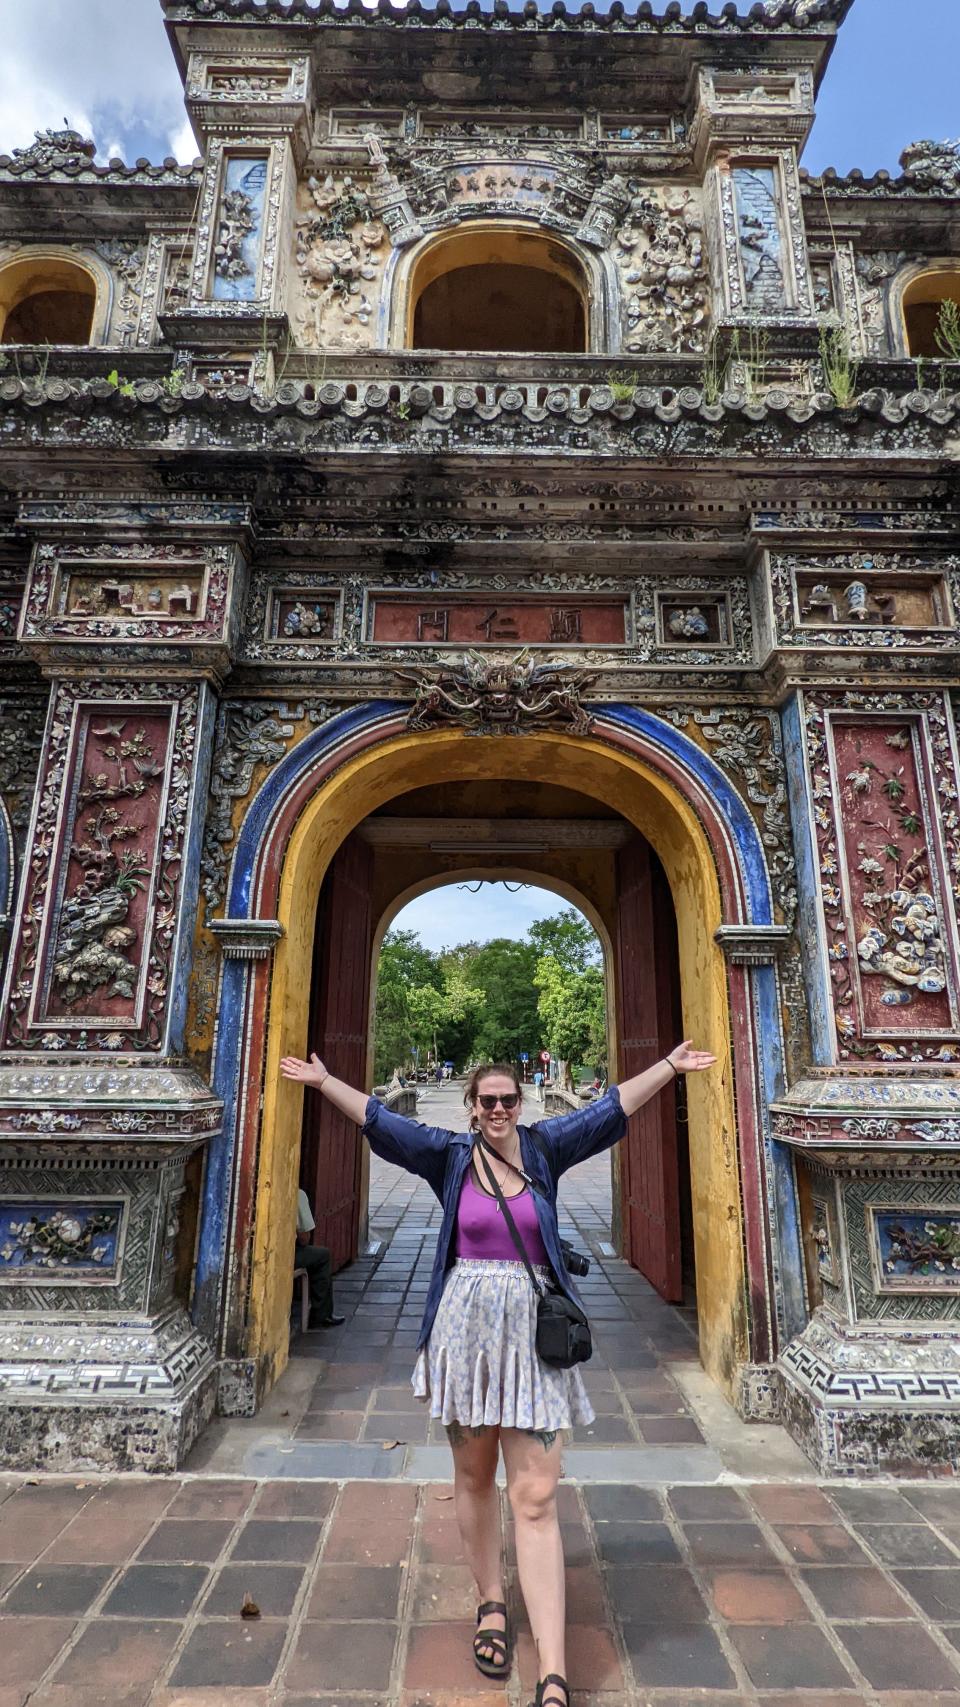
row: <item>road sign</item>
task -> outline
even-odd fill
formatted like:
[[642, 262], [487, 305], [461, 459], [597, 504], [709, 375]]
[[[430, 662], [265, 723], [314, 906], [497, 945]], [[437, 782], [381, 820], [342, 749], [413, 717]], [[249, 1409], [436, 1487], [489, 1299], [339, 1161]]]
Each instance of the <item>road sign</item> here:
[[521, 1052], [520, 1057], [521, 1062], [525, 1063], [529, 1061], [529, 1052]]
[[541, 1051], [539, 1059], [547, 1064], [551, 1059], [551, 1055], [549, 1051]]

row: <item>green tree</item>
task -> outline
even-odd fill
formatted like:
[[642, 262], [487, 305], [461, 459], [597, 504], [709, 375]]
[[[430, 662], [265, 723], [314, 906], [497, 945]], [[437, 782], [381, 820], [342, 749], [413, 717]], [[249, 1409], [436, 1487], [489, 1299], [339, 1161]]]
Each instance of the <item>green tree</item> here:
[[567, 972], [583, 972], [588, 966], [602, 966], [602, 952], [600, 942], [593, 928], [581, 914], [571, 907], [562, 910], [558, 915], [536, 921], [530, 926], [528, 934], [530, 942], [536, 951], [537, 959], [548, 957], [555, 959]]
[[389, 1078], [394, 1068], [409, 1060], [411, 1045], [415, 1043], [410, 996], [412, 989], [427, 987], [442, 990], [443, 979], [438, 956], [425, 949], [413, 931], [390, 931], [384, 936], [378, 961], [375, 1025], [374, 1078], [377, 1083]]
[[507, 938], [490, 940], [476, 951], [468, 967], [472, 981], [485, 989], [487, 999], [476, 1015], [469, 1053], [474, 1060], [517, 1062], [522, 1052], [533, 1054], [540, 1048], [541, 1028], [534, 977], [538, 953], [531, 943]]
[[566, 1078], [570, 1080], [570, 1068], [575, 1064], [606, 1065], [606, 1015], [603, 971], [599, 965], [588, 965], [582, 971], [568, 970], [555, 956], [543, 956], [538, 961], [534, 976], [539, 992], [539, 1015], [551, 1054], [566, 1067]]
[[408, 993], [408, 1004], [415, 1039], [421, 1048], [432, 1049], [435, 1059], [446, 1058], [455, 1029], [469, 1016], [482, 1010], [486, 998], [484, 990], [469, 982], [462, 967], [453, 958], [441, 965], [441, 988], [437, 989], [433, 984], [412, 987]]

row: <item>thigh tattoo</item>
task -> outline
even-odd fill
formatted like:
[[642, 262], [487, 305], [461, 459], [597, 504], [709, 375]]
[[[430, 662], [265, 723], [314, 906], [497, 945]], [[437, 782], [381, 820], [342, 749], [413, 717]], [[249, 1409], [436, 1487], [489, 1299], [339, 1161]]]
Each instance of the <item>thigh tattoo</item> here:
[[525, 1430], [524, 1432], [531, 1437], [540, 1441], [545, 1452], [549, 1451], [557, 1439], [559, 1430]]
[[461, 1445], [469, 1438], [479, 1438], [487, 1432], [487, 1425], [463, 1427], [459, 1422], [455, 1421], [445, 1427], [448, 1440], [452, 1448]]

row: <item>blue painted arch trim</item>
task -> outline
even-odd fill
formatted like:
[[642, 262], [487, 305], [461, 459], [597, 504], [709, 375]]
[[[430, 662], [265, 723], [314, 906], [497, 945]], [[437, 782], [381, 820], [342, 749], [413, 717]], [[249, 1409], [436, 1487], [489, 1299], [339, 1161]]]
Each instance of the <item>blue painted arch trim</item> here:
[[[682, 732], [650, 712], [615, 703], [602, 707], [602, 720], [638, 736], [686, 769], [712, 799], [727, 828], [739, 863], [749, 923], [766, 924], [773, 922], [771, 893], [765, 856], [759, 830], [746, 804], [715, 761]], [[405, 702], [375, 701], [335, 716], [300, 742], [272, 770], [245, 814], [235, 849], [228, 888], [227, 917], [248, 918], [258, 852], [264, 835], [283, 799], [304, 771], [336, 746], [406, 709]]]

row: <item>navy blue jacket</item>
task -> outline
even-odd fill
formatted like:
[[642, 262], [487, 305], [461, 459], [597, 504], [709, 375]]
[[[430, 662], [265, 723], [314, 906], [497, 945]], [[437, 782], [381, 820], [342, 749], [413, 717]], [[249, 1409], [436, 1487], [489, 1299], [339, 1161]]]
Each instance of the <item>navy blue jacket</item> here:
[[[429, 1126], [391, 1111], [374, 1096], [368, 1100], [363, 1130], [375, 1155], [425, 1179], [443, 1206], [443, 1216], [417, 1349], [428, 1340], [441, 1298], [446, 1274], [454, 1260], [458, 1205], [475, 1138], [473, 1134]], [[522, 1166], [538, 1188], [533, 1194], [539, 1226], [558, 1287], [574, 1302], [583, 1307], [562, 1257], [557, 1216], [557, 1190], [560, 1176], [571, 1167], [615, 1145], [628, 1128], [617, 1086], [611, 1086], [604, 1096], [568, 1114], [539, 1121], [532, 1126], [518, 1125]], [[544, 1147], [542, 1151], [533, 1138], [535, 1133]]]

